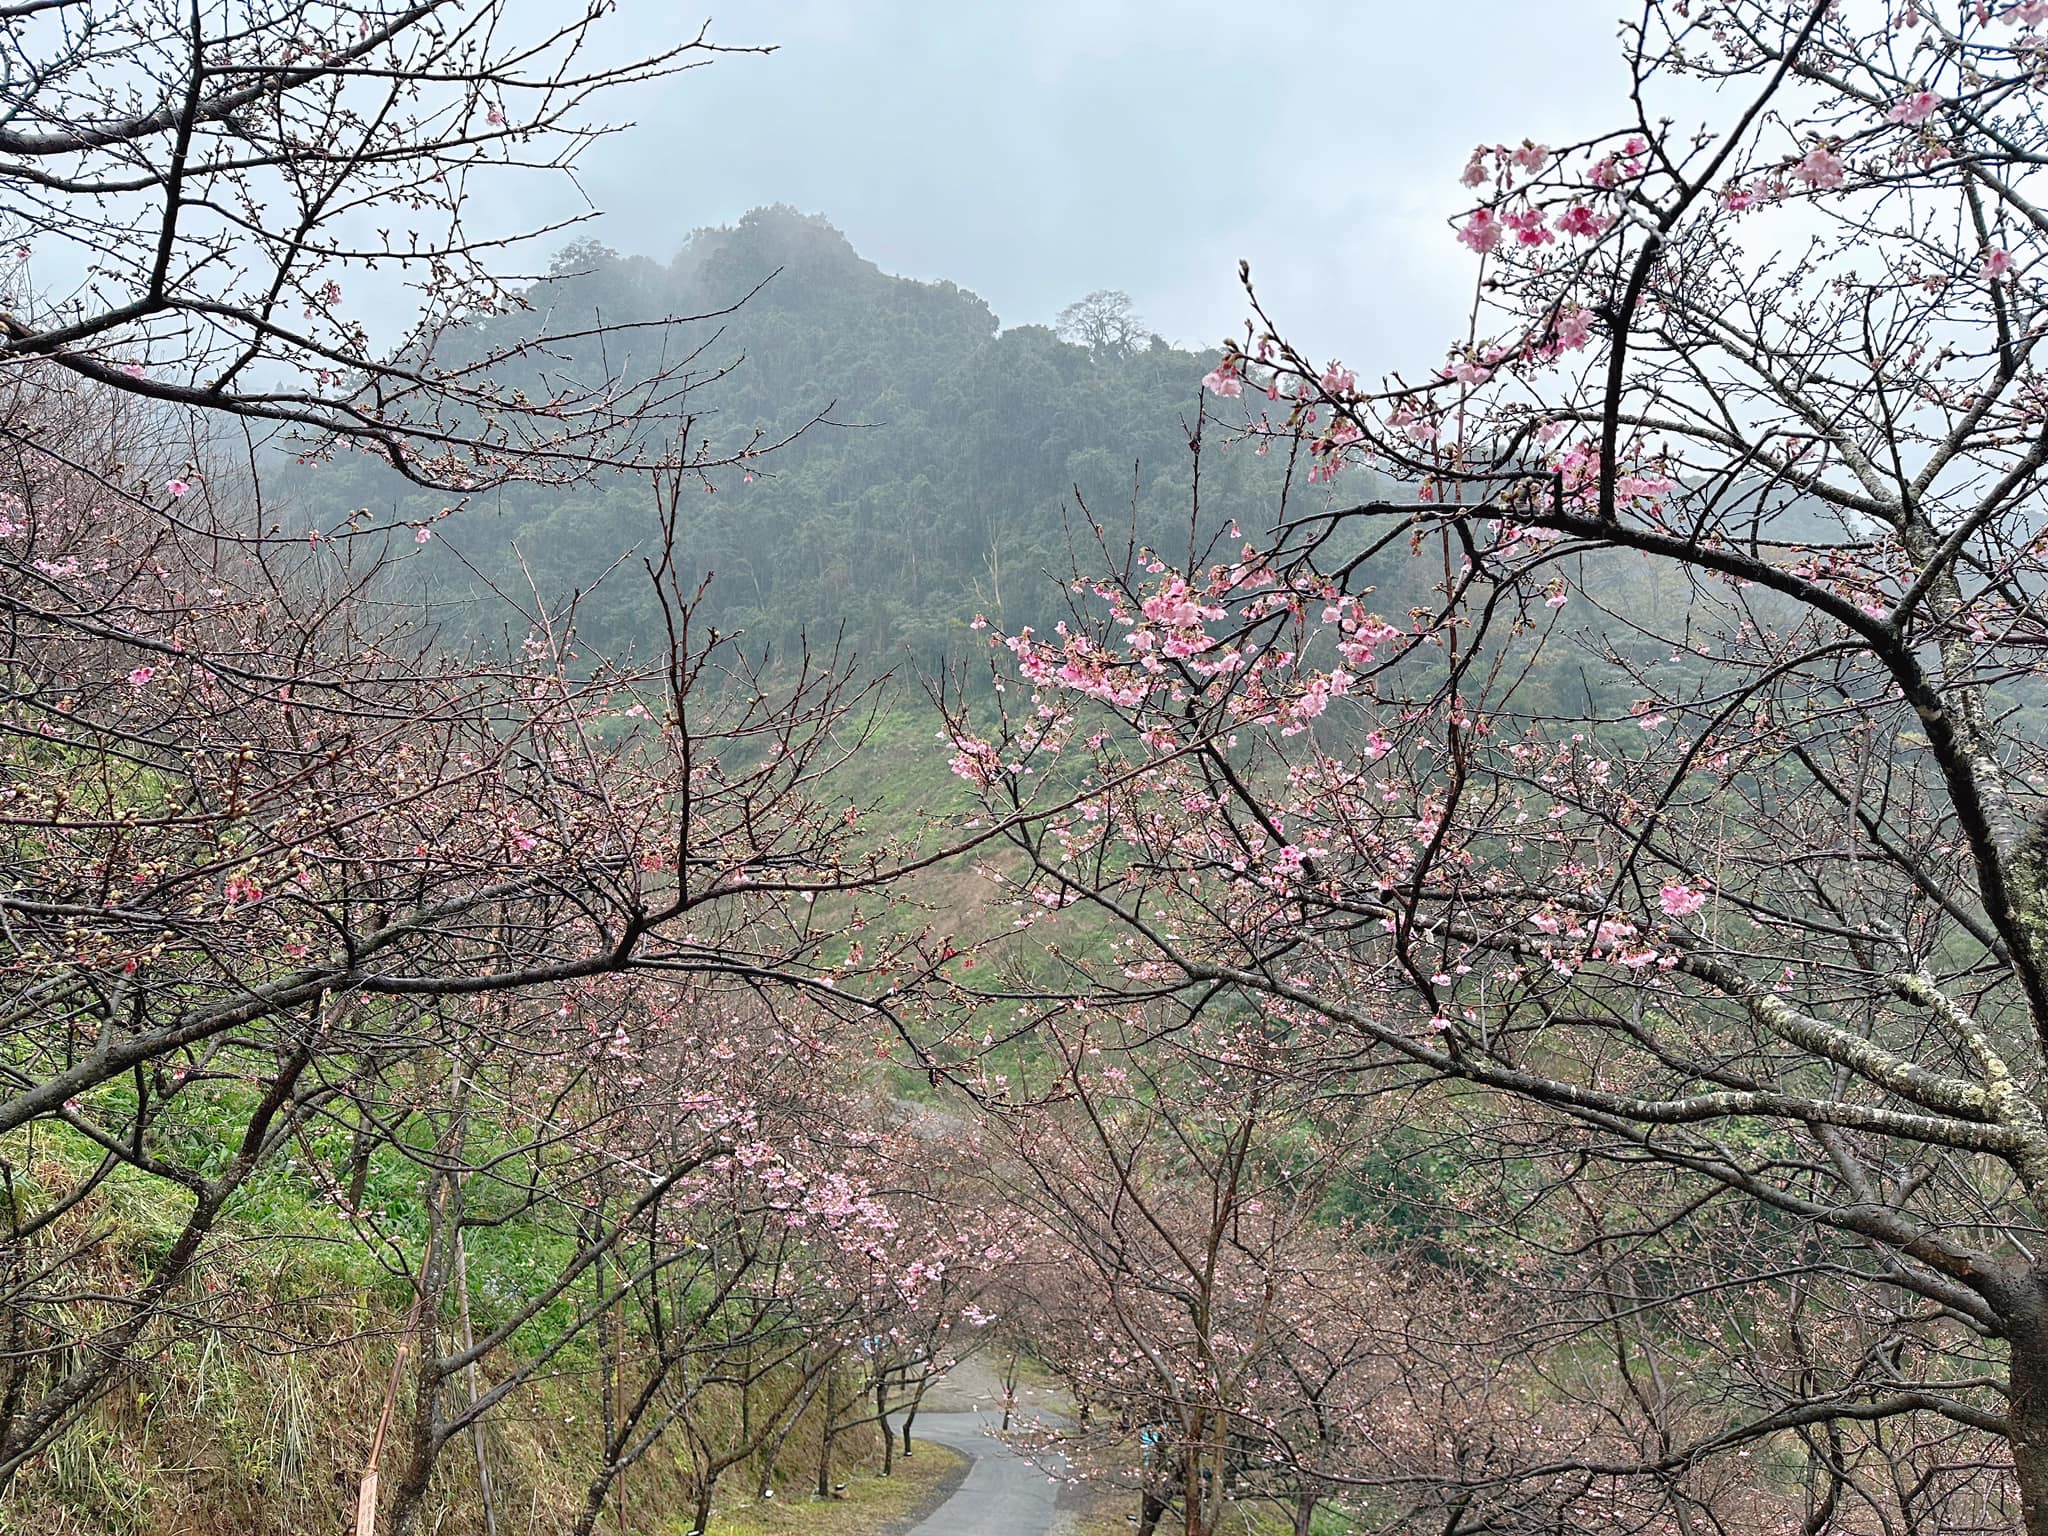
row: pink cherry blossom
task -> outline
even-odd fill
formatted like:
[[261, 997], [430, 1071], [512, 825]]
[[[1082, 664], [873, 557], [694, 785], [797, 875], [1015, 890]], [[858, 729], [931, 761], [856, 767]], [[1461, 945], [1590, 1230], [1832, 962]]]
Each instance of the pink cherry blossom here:
[[1535, 175], [1541, 172], [1549, 158], [1549, 150], [1544, 146], [1526, 141], [1512, 153], [1512, 162], [1519, 169], [1530, 175]]
[[147, 686], [155, 676], [155, 668], [148, 666], [141, 666], [131, 671], [128, 675], [127, 679], [131, 686], [140, 689]]
[[1994, 247], [1986, 252], [1981, 267], [1982, 274], [1986, 279], [1994, 281], [2004, 278], [2011, 273], [2014, 267], [2014, 261], [2009, 252], [2002, 248]]
[[181, 478], [173, 478], [167, 484], [166, 488], [169, 494], [175, 498], [183, 498], [188, 494], [191, 488], [190, 483]]
[[1001, 758], [994, 746], [985, 740], [963, 735], [956, 735], [951, 739], [955, 752], [949, 763], [952, 772], [969, 783], [984, 788], [993, 783], [1001, 771]]
[[1185, 579], [1177, 576], [1171, 578], [1159, 592], [1145, 600], [1141, 606], [1142, 615], [1153, 623], [1174, 627], [1185, 627], [1224, 617], [1224, 610], [1217, 606], [1203, 604], [1194, 597]]
[[1518, 243], [1524, 246], [1533, 247], [1553, 242], [1556, 238], [1549, 228], [1540, 209], [1531, 208], [1517, 213], [1507, 215], [1504, 222], [1515, 234]]
[[1637, 930], [1633, 923], [1617, 918], [1606, 918], [1599, 921], [1595, 927], [1594, 943], [1597, 948], [1618, 949], [1627, 944], [1635, 937]]
[[1582, 204], [1574, 203], [1555, 221], [1558, 231], [1568, 235], [1584, 237], [1597, 237], [1605, 227], [1602, 219]]
[[1707, 893], [1691, 888], [1681, 882], [1662, 885], [1660, 892], [1660, 906], [1666, 915], [1676, 918], [1689, 916], [1701, 909], [1707, 900]]
[[1792, 174], [1817, 190], [1842, 186], [1846, 173], [1846, 164], [1840, 157], [1823, 146], [1815, 146], [1793, 169]]
[[431, 528], [420, 526], [415, 533], [415, 543], [423, 544], [431, 540], [433, 536]]
[[1236, 397], [1242, 395], [1242, 381], [1230, 360], [1226, 360], [1202, 378], [1202, 383], [1207, 389], [1221, 397]]
[[1480, 209], [1472, 215], [1458, 233], [1459, 241], [1476, 252], [1483, 254], [1490, 252], [1499, 244], [1505, 230], [1504, 222], [1490, 209]]
[[1917, 124], [1924, 121], [1935, 113], [1941, 104], [1940, 98], [1934, 92], [1922, 91], [1907, 96], [1893, 106], [1887, 113], [1887, 120], [1895, 123], [1908, 124]]

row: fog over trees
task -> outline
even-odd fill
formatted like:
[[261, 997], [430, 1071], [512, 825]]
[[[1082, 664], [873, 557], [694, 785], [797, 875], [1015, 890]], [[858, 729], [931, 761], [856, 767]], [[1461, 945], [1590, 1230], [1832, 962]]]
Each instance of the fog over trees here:
[[[1035, 318], [865, 251], [863, 208], [706, 209], [667, 249], [630, 248], [578, 198], [636, 135], [627, 110], [744, 67], [776, 111], [778, 54], [717, 24], [496, 0], [37, 0], [1, 8], [0, 764], [0, 1528], [147, 1536], [183, 1531], [881, 1533], [1487, 1536], [2048, 1532], [2048, 519], [2046, 2], [2006, 0], [1645, 0], [1587, 42], [1584, 78], [1514, 88], [1520, 121], [1429, 169], [1443, 195], [1417, 315], [1449, 272], [1468, 296], [1455, 335], [1368, 341], [1248, 259], [1212, 274], [1240, 322], [1190, 346], [1165, 280], [1108, 270]], [[1327, 188], [1408, 152], [1300, 114]], [[689, 207], [688, 143], [644, 151], [648, 193]], [[1446, 25], [1438, 78], [1488, 55]]]

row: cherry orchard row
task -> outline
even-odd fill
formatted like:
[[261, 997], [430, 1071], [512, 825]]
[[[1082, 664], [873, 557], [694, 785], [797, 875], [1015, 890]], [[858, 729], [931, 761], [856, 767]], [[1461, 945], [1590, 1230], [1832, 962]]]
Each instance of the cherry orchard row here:
[[[1665, 1528], [1704, 1511], [1738, 1529], [1797, 1531], [1811, 1512], [1801, 1489], [1817, 1466], [1798, 1442], [1799, 1416], [1729, 1425], [1725, 1394], [1769, 1394], [1777, 1373], [1800, 1363], [1835, 1387], [1845, 1376], [1828, 1361], [1886, 1347], [1917, 1351], [1939, 1343], [1929, 1329], [1891, 1341], [1864, 1328], [1855, 1285], [1765, 1286], [1783, 1262], [1784, 1233], [1752, 1207], [1700, 1213], [1683, 1194], [1607, 1173], [1551, 1185], [1545, 1170], [1576, 1151], [1485, 1097], [1440, 1102], [1389, 1075], [1354, 1076], [1342, 1095], [1309, 1079], [1308, 1019], [1207, 1019], [1175, 1032], [1155, 1009], [1084, 1015], [1065, 1008], [1039, 1022], [1053, 1059], [1011, 1079], [998, 1179], [1034, 1240], [1025, 1250], [1017, 1323], [1064, 1378], [1077, 1406], [1064, 1420], [1039, 1424], [1025, 1442], [1128, 1492], [1145, 1527], [1230, 1530], [1255, 1501], [1277, 1506], [1300, 1533], [1334, 1510], [1373, 1530]], [[1825, 1451], [1845, 1478], [1880, 1486], [1896, 1477], [1919, 1484], [1911, 1504], [1994, 1526], [1998, 1493], [1980, 1475], [1993, 1443], [1981, 1429], [1911, 1441], [1849, 1429]], [[1692, 1243], [1714, 1242], [1720, 1277], [1650, 1309]]]
[[[0, 600], [10, 661], [0, 731], [9, 880], [0, 900], [0, 1101], [9, 1172], [0, 1260], [0, 1478], [29, 1471], [111, 1391], [169, 1366], [185, 1343], [336, 1358], [394, 1325], [410, 1358], [361, 1501], [397, 1531], [413, 1529], [453, 1496], [447, 1454], [569, 1370], [597, 1379], [574, 1530], [590, 1531], [650, 1453], [685, 1456], [700, 1515], [734, 1466], [766, 1479], [799, 1418], [835, 1433], [882, 1421], [986, 1328], [1009, 1247], [982, 1230], [943, 1149], [869, 1079], [869, 1043], [889, 1012], [852, 994], [913, 991], [928, 966], [914, 925], [880, 924], [885, 884], [918, 856], [868, 836], [857, 809], [819, 799], [834, 765], [859, 744], [866, 690], [826, 660], [796, 666], [772, 691], [691, 624], [690, 597], [662, 562], [647, 567], [674, 639], [657, 661], [620, 668], [579, 652], [572, 613], [529, 601], [530, 632], [503, 653], [454, 655], [394, 592], [392, 553], [245, 538], [233, 479], [208, 475], [168, 520], [129, 485], [162, 450], [156, 419], [50, 367], [10, 372], [0, 493]], [[158, 1212], [165, 1240], [128, 1254], [110, 1201]]]
[[[530, 1410], [552, 1376], [596, 1377], [601, 1410], [579, 1448], [588, 1492], [563, 1523], [590, 1530], [650, 1454], [687, 1455], [700, 1527], [720, 1478], [743, 1464], [765, 1484], [800, 1422], [820, 1429], [824, 1481], [835, 1431], [882, 1420], [998, 1309], [976, 1300], [1004, 1265], [925, 1135], [851, 1062], [936, 966], [913, 922], [885, 921], [890, 881], [944, 854], [877, 840], [831, 785], [864, 736], [870, 692], [831, 654], [790, 658], [770, 684], [702, 625], [672, 549], [689, 477], [766, 445], [709, 445], [691, 420], [690, 391], [726, 366], [660, 326], [534, 327], [507, 349], [480, 348], [472, 321], [518, 304], [517, 240], [464, 227], [484, 186], [563, 170], [609, 127], [592, 112], [614, 87], [676, 74], [721, 52], [701, 31], [615, 64], [601, 62], [603, 6], [535, 30], [498, 3], [132, 5], [63, 0], [20, 8], [5, 33], [0, 350], [0, 593], [9, 686], [0, 708], [8, 877], [0, 906], [0, 1104], [9, 1228], [0, 1244], [0, 1485], [49, 1469], [52, 1448], [114, 1394], [200, 1344], [346, 1360], [368, 1332], [400, 1340], [383, 1428], [366, 1408], [358, 1524], [438, 1525], [453, 1486], [448, 1448], [471, 1438], [492, 1524], [482, 1419]], [[408, 600], [398, 563], [453, 507], [391, 535], [362, 509], [319, 508], [295, 539], [222, 445], [222, 426], [312, 457], [360, 447], [448, 494], [657, 468], [662, 534], [642, 568], [665, 634], [637, 660], [614, 664], [578, 641], [576, 607], [535, 590], [502, 593], [506, 643], [463, 652]], [[398, 277], [420, 304], [406, 335], [372, 340], [365, 298]], [[131, 1251], [108, 1212], [141, 1208], [162, 1238]], [[53, 295], [48, 275], [79, 264], [88, 281]]]
[[[198, 1338], [315, 1354], [344, 1348], [364, 1330], [341, 1278], [308, 1293], [250, 1287], [248, 1256], [300, 1241], [364, 1254], [416, 1308], [376, 1507], [399, 1529], [438, 1518], [466, 1440], [566, 1370], [597, 1376], [605, 1411], [587, 1432], [582, 1530], [625, 1502], [649, 1459], [687, 1451], [700, 1520], [743, 1463], [766, 1475], [800, 1419], [847, 1431], [887, 1417], [997, 1316], [1056, 1354], [1105, 1427], [1175, 1417], [1206, 1462], [1174, 1483], [1161, 1464], [1137, 1469], [1155, 1501], [1239, 1480], [1307, 1517], [1365, 1482], [1429, 1511], [1454, 1498], [1523, 1501], [1503, 1462], [1470, 1474], [1435, 1454], [1440, 1413], [1459, 1447], [1495, 1437], [1543, 1372], [1493, 1377], [1448, 1338], [1430, 1359], [1482, 1375], [1418, 1376], [1414, 1357], [1327, 1298], [1343, 1276], [1469, 1292], [1468, 1311], [1516, 1303], [1364, 1223], [1330, 1225], [1316, 1202], [1383, 1127], [1337, 1126], [1291, 1170], [1260, 1162], [1199, 1234], [1211, 1245], [1264, 1212], [1283, 1356], [1224, 1324], [1254, 1271], [1198, 1264], [1199, 1332], [1139, 1309], [1170, 1376], [1217, 1383], [1225, 1402], [1071, 1352], [1053, 1299], [1128, 1295], [1137, 1249], [1061, 1220], [1060, 1200], [1107, 1188], [1091, 1160], [1152, 1132], [1126, 1089], [1107, 1143], [1079, 1110], [1105, 1091], [1082, 1072], [1072, 1097], [974, 1135], [923, 1131], [860, 1079], [849, 1047], [897, 1015], [921, 1045], [956, 1015], [940, 959], [885, 902], [916, 854], [867, 839], [860, 814], [819, 789], [860, 728], [825, 709], [838, 677], [798, 675], [788, 704], [689, 641], [689, 595], [663, 586], [679, 644], [659, 665], [625, 670], [578, 653], [572, 619], [529, 597], [532, 631], [508, 656], [452, 657], [406, 624], [371, 556], [213, 536], [237, 512], [224, 478], [206, 477], [168, 528], [100, 466], [146, 460], [148, 424], [61, 380], [22, 373], [8, 557], [21, 682], [10, 702], [10, 818], [20, 862], [9, 922], [15, 1139], [61, 1153], [81, 1176], [17, 1185], [11, 1257], [16, 1466], [29, 1468], [106, 1386]], [[184, 1223], [177, 1245], [139, 1272], [110, 1261], [97, 1198], [115, 1185], [156, 1187]], [[1183, 1257], [1198, 1251], [1181, 1227], [1214, 1130], [1161, 1122], [1183, 1153], [1144, 1194]], [[1183, 584], [1143, 603], [1177, 661], [1220, 604]], [[308, 1182], [333, 1216], [298, 1231], [242, 1212]], [[1309, 1123], [1315, 1100], [1254, 1094], [1245, 1112], [1261, 1138]], [[1399, 1441], [1366, 1457], [1392, 1382], [1417, 1398]], [[1364, 670], [1399, 633], [1359, 611], [1343, 637]], [[1021, 1093], [1061, 1039], [1056, 1029], [1026, 1049]], [[1175, 1062], [1134, 1052], [1128, 1071], [1180, 1083]], [[491, 1265], [473, 1264], [474, 1246], [508, 1232]], [[54, 1278], [87, 1264], [89, 1288]]]
[[[858, 1423], [870, 1380], [914, 1395], [1005, 1253], [964, 1226], [927, 1142], [853, 1073], [843, 1039], [874, 1024], [837, 986], [872, 975], [913, 985], [924, 964], [896, 926], [853, 960], [796, 896], [839, 893], [857, 930], [896, 858], [817, 786], [860, 736], [865, 694], [826, 658], [801, 658], [773, 693], [693, 617], [693, 598], [659, 550], [645, 571], [668, 632], [646, 661], [613, 666], [579, 645], [574, 606], [508, 593], [503, 647], [460, 655], [401, 591], [391, 539], [360, 509], [322, 508], [307, 540], [282, 538], [263, 488], [231, 470], [220, 429], [312, 456], [361, 447], [446, 493], [659, 466], [669, 536], [685, 475], [762, 445], [709, 446], [690, 424], [690, 390], [726, 366], [656, 327], [536, 327], [509, 349], [480, 349], [471, 321], [519, 303], [518, 232], [466, 228], [474, 202], [535, 172], [558, 176], [611, 127], [595, 114], [616, 87], [677, 74], [722, 52], [701, 30], [623, 59], [606, 51], [602, 5], [529, 27], [504, 4], [52, 1], [11, 8], [3, 37], [0, 240], [0, 609], [7, 687], [0, 704], [0, 813], [10, 865], [0, 900], [0, 1335], [0, 1485], [34, 1483], [56, 1444], [126, 1392], [172, 1391], [187, 1346], [357, 1361], [366, 1336], [398, 1339], [382, 1428], [369, 1401], [346, 1469], [362, 1529], [439, 1525], [453, 1486], [448, 1448], [473, 1440], [482, 1501], [457, 1523], [494, 1526], [484, 1417], [532, 1412], [551, 1378], [592, 1377], [600, 1407], [576, 1444], [586, 1494], [560, 1524], [589, 1531], [656, 1447], [685, 1459], [699, 1518], [733, 1466], [774, 1468], [799, 1419], [831, 1431]], [[405, 335], [374, 338], [365, 318], [396, 279], [419, 307]]]

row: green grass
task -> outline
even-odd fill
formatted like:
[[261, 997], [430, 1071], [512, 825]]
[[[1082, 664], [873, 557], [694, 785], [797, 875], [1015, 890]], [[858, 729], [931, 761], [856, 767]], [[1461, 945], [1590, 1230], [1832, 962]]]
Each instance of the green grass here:
[[[898, 1459], [893, 1477], [866, 1474], [848, 1478], [844, 1497], [823, 1501], [808, 1496], [764, 1501], [753, 1500], [732, 1509], [714, 1513], [709, 1536], [871, 1536], [905, 1527], [937, 1506], [967, 1466], [968, 1458], [958, 1451], [931, 1442], [915, 1441], [916, 1453], [907, 1460]], [[674, 1536], [684, 1536], [686, 1519], [674, 1527]]]

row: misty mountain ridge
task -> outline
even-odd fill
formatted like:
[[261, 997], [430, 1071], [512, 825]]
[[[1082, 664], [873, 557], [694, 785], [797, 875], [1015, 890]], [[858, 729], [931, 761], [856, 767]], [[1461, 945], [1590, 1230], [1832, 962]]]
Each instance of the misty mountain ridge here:
[[[482, 319], [460, 341], [479, 355], [527, 335], [696, 314], [708, 318], [628, 333], [629, 346], [660, 346], [709, 376], [688, 397], [695, 430], [717, 455], [802, 434], [762, 459], [709, 474], [685, 496], [677, 534], [682, 565], [712, 582], [700, 619], [778, 652], [841, 627], [858, 652], [887, 666], [906, 657], [927, 665], [964, 652], [973, 616], [1044, 625], [1063, 611], [1065, 576], [1102, 564], [1075, 499], [1117, 535], [1181, 558], [1234, 520], [1250, 531], [1272, 516], [1281, 486], [1281, 455], [1262, 458], [1212, 428], [1202, 458], [1201, 540], [1190, 546], [1201, 375], [1213, 360], [1132, 327], [1131, 338], [1088, 347], [1036, 324], [1004, 328], [987, 302], [956, 283], [892, 276], [861, 256], [827, 219], [776, 206], [694, 234], [668, 264], [582, 241], [565, 249], [519, 311]], [[440, 522], [408, 570], [450, 614], [498, 590], [520, 595], [532, 584], [551, 602], [584, 591], [578, 630], [597, 649], [620, 654], [659, 625], [640, 562], [660, 531], [647, 483], [629, 478], [576, 487], [507, 487]], [[400, 521], [433, 518], [445, 498], [416, 490], [370, 459], [320, 468], [296, 492], [371, 507]], [[574, 346], [550, 348], [558, 364], [588, 375], [626, 360], [579, 355]]]

